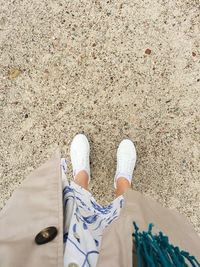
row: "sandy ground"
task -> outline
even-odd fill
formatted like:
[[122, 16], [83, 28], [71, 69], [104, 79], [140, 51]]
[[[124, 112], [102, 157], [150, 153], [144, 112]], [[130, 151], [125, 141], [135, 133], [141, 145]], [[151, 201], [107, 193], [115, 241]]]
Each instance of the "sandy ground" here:
[[[69, 160], [69, 144], [76, 133], [83, 132], [87, 134], [91, 145], [91, 157], [92, 179], [90, 188], [100, 203], [107, 203], [114, 198], [113, 179], [115, 168], [117, 146], [122, 139], [127, 137], [135, 141], [138, 155], [137, 165], [134, 175], [134, 188], [159, 201], [165, 206], [177, 209], [189, 218], [196, 230], [200, 233], [200, 85], [200, 5], [198, 0], [164, 0], [90, 1], [46, 0], [42, 1], [18, 0], [1, 0], [0, 37], [1, 48], [0, 119], [1, 124], [0, 137], [0, 208], [4, 206], [14, 189], [18, 187], [26, 175], [50, 157], [58, 144], [62, 149], [62, 154]], [[71, 178], [71, 166], [68, 174]]]

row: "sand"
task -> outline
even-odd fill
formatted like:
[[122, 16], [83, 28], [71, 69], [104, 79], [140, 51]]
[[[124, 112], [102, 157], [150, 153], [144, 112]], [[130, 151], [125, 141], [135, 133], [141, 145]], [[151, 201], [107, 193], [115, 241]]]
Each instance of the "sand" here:
[[91, 167], [92, 177], [90, 188], [99, 202], [107, 203], [114, 198], [113, 181], [116, 165], [116, 152], [119, 142], [124, 138], [130, 138], [135, 142], [138, 157], [134, 177], [134, 188], [158, 201], [166, 207], [174, 208], [186, 216], [200, 234], [200, 54], [200, 3], [196, 0], [151, 0], [103, 1], [25, 0], [21, 1], [1, 0], [0, 37], [0, 63], [1, 67], [0, 80], [0, 120], [1, 124], [0, 137], [0, 208], [2, 208], [13, 192], [30, 172], [50, 157], [58, 144], [62, 150], [62, 155], [67, 158], [69, 165], [68, 177], [72, 178], [69, 154], [69, 144], [76, 133], [85, 133], [90, 140], [91, 148]]

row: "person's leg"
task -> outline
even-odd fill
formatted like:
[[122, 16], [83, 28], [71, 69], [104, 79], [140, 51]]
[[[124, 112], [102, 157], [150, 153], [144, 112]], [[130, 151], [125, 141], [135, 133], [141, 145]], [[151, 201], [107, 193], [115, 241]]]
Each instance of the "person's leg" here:
[[82, 134], [77, 134], [73, 139], [70, 149], [71, 160], [73, 169], [74, 182], [82, 187], [87, 190], [90, 179], [90, 167], [89, 160], [90, 148], [88, 140], [86, 136]]
[[89, 179], [88, 174], [85, 170], [83, 170], [77, 173], [77, 174], [74, 178], [74, 182], [82, 187], [87, 190], [88, 188], [88, 186], [89, 182], [88, 184]]
[[118, 196], [124, 194], [125, 191], [129, 188], [131, 188], [131, 185], [134, 167], [135, 167], [136, 159], [136, 150], [134, 145], [132, 141], [128, 139], [124, 139], [120, 144], [117, 151], [117, 168], [116, 173], [114, 179], [114, 186], [116, 190], [116, 195]]
[[129, 188], [131, 188], [131, 184], [130, 183], [127, 179], [123, 177], [119, 177], [117, 180], [116, 185], [116, 196], [118, 196], [124, 194], [125, 191]]

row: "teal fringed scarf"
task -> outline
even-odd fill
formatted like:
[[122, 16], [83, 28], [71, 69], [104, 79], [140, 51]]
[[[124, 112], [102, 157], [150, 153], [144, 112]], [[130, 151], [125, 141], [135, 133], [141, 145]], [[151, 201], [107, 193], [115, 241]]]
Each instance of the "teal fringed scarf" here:
[[133, 244], [136, 248], [137, 267], [190, 267], [188, 266], [196, 267], [200, 267], [200, 263], [196, 259], [193, 255], [192, 257], [188, 252], [183, 251], [176, 247], [170, 244], [168, 237], [161, 232], [157, 235], [153, 235], [152, 232], [153, 224], [149, 224], [149, 228], [147, 232], [139, 232], [139, 229], [135, 222], [133, 222], [135, 232], [131, 235], [135, 238], [133, 238]]

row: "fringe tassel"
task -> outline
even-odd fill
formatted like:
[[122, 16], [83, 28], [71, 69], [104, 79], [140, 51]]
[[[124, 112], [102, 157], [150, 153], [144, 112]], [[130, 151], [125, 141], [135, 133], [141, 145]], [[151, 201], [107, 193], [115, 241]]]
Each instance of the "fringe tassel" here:
[[133, 240], [134, 245], [136, 245], [137, 267], [190, 267], [188, 266], [196, 267], [200, 267], [200, 264], [194, 256], [192, 256], [187, 252], [180, 250], [176, 245], [176, 247], [169, 243], [169, 238], [160, 231], [158, 235], [153, 235], [152, 232], [153, 224], [149, 224], [148, 231], [146, 232], [139, 232], [139, 229], [135, 222], [133, 223], [134, 227]]

